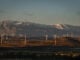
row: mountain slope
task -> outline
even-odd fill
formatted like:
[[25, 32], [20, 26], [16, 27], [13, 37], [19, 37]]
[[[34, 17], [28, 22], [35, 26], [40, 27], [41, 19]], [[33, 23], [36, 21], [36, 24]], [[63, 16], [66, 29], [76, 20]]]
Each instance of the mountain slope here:
[[68, 34], [70, 35], [73, 34], [76, 36], [79, 36], [80, 34], [80, 26], [75, 26], [63, 24], [59, 24], [49, 25], [39, 24], [30, 22], [26, 22], [14, 21], [3, 21], [1, 22], [0, 23], [0, 34], [6, 34], [11, 35], [9, 34], [16, 35], [22, 35], [22, 37], [25, 33], [27, 36], [36, 37], [45, 36], [46, 34], [50, 37], [51, 37], [56, 34], [59, 36], [65, 35]]

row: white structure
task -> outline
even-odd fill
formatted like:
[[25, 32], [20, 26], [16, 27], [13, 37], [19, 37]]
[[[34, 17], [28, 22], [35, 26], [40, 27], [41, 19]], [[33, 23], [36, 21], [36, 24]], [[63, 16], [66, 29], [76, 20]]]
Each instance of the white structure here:
[[72, 32], [70, 36], [70, 37], [74, 37]]
[[6, 40], [8, 40], [8, 35], [6, 33]]
[[46, 33], [46, 40], [48, 40], [48, 35]]
[[3, 38], [4, 34], [1, 34], [1, 46], [3, 42]]
[[56, 40], [57, 36], [56, 35], [52, 36], [56, 39], [54, 39], [55, 41], [55, 47], [57, 42]]
[[26, 46], [26, 33], [25, 35], [24, 38], [25, 36], [24, 43]]

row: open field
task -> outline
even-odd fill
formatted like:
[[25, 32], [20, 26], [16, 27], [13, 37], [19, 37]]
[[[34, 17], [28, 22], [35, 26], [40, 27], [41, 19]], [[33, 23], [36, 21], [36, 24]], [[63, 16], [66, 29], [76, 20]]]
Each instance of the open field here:
[[79, 38], [67, 37], [61, 37], [54, 39], [46, 39], [48, 40], [44, 39], [39, 39], [41, 38], [35, 39], [37, 38], [31, 39], [24, 38], [16, 37], [12, 37], [7, 39], [6, 38], [0, 39], [0, 47], [20, 47], [33, 46], [46, 46], [50, 45], [55, 46], [63, 46], [76, 47], [80, 47], [80, 39]]

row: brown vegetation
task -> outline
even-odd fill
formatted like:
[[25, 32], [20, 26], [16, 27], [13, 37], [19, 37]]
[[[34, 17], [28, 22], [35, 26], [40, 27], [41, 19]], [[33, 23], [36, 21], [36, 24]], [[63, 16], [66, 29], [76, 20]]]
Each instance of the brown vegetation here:
[[[45, 46], [49, 45], [56, 46], [68, 46], [72, 47], [76, 46], [80, 46], [80, 43], [79, 38], [75, 38], [67, 37], [62, 37], [50, 40], [29, 40], [25, 39], [27, 40], [18, 38], [14, 37], [16, 38], [8, 38], [7, 40], [5, 39], [2, 40], [2, 43], [0, 38], [0, 46], [3, 47], [19, 47], [32, 46]], [[55, 43], [55, 41], [56, 41], [56, 42]], [[77, 42], [76, 43], [76, 41], [77, 41]]]

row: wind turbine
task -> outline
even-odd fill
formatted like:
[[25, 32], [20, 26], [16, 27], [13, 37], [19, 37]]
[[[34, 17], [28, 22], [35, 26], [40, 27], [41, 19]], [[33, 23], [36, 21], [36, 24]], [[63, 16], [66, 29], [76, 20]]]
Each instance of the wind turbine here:
[[74, 37], [72, 31], [70, 37]]
[[8, 35], [6, 33], [6, 40], [8, 40]]
[[1, 34], [1, 46], [3, 42], [3, 36], [5, 35]]
[[55, 47], [57, 42], [56, 40], [57, 36], [55, 34], [54, 36], [55, 40], [54, 43], [55, 41]]
[[25, 35], [24, 38], [25, 36], [24, 43], [26, 46], [26, 41], [27, 43], [26, 38], [26, 33]]
[[46, 42], [48, 39], [48, 35], [46, 33]]

